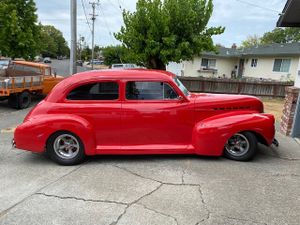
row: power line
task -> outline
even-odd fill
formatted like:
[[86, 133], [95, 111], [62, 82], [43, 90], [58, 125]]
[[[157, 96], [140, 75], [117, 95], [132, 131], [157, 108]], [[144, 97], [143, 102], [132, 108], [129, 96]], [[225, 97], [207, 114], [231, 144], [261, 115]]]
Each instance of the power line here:
[[110, 0], [107, 1], [118, 11], [120, 10], [122, 13], [122, 8], [120, 4], [118, 5], [115, 4]]
[[[63, 19], [64, 18], [59, 19], [55, 19], [51, 18], [49, 19], [45, 18], [47, 19], [39, 18], [40, 21], [67, 21], [71, 19], [67, 18], [65, 18]], [[79, 20], [86, 20], [84, 19], [76, 19]]]
[[114, 38], [111, 31], [109, 27], [106, 19], [105, 18], [104, 10], [103, 9], [101, 5], [102, 4], [99, 4], [99, 8], [101, 13], [102, 13], [103, 17], [103, 19], [106, 29], [108, 30], [109, 34], [112, 39], [112, 40], [114, 43], [115, 44]]
[[[108, 30], [109, 34], [114, 45], [115, 45], [115, 40], [109, 27], [106, 19], [105, 18], [104, 10], [103, 9], [101, 5], [102, 4], [99, 4], [99, 8], [101, 13], [102, 13], [103, 17], [103, 20], [107, 30]], [[123, 62], [118, 52], [118, 57], [121, 63], [123, 63]]]
[[96, 5], [97, 7], [99, 4], [99, 0], [96, 2], [98, 3], [94, 2], [93, 2], [88, 3], [92, 5], [92, 14], [89, 14], [93, 17], [91, 18], [92, 22], [92, 59], [91, 63], [92, 69], [93, 71], [94, 65], [94, 38], [95, 28], [95, 24], [96, 16], [99, 16], [95, 14]]
[[86, 21], [91, 32], [92, 32], [92, 30], [87, 16], [85, 4], [84, 4], [83, 0], [81, 0], [81, 4], [83, 9]]
[[281, 12], [280, 11], [269, 8], [262, 6], [260, 6], [260, 5], [249, 2], [242, 0], [235, 0], [237, 1], [251, 6], [266, 10], [275, 12], [280, 14]]

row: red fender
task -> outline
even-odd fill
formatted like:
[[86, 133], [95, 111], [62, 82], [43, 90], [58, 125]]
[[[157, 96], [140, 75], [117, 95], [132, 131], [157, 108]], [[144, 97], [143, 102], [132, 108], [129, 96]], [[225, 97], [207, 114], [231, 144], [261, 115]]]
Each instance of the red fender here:
[[76, 115], [64, 114], [59, 115], [57, 114], [43, 114], [33, 117], [26, 121], [16, 128], [14, 135], [14, 138], [17, 148], [22, 149], [28, 150], [36, 152], [43, 152], [45, 149], [46, 143], [49, 137], [54, 133], [58, 131], [68, 131], [73, 133], [77, 135], [83, 142], [86, 154], [89, 155], [95, 154], [96, 147], [95, 134], [93, 127], [88, 121], [81, 117]]
[[224, 147], [228, 139], [236, 133], [244, 131], [251, 131], [257, 134], [263, 138], [267, 145], [271, 145], [274, 138], [275, 133], [274, 120], [275, 122], [274, 116], [270, 114], [266, 114], [254, 113], [250, 111], [239, 112], [235, 111], [235, 112], [226, 113], [211, 117], [197, 123], [194, 128], [193, 132], [192, 143], [195, 149], [196, 154], [218, 156], [222, 155]]

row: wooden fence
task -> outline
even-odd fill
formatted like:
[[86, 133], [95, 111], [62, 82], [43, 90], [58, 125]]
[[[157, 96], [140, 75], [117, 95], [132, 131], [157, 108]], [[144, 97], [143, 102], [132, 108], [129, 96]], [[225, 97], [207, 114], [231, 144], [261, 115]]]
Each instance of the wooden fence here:
[[271, 81], [249, 80], [225, 79], [214, 78], [192, 77], [179, 77], [179, 78], [189, 91], [193, 92], [216, 93], [244, 94], [259, 96], [278, 97], [285, 97], [285, 87], [289, 86], [293, 86], [295, 84], [292, 82]]

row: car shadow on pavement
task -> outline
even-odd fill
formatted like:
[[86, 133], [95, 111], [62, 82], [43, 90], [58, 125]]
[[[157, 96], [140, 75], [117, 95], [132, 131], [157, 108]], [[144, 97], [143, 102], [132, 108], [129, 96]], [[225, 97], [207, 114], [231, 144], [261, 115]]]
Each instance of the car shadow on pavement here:
[[[177, 155], [166, 155], [168, 154], [162, 155], [103, 155], [87, 156], [85, 162], [86, 163], [96, 163], [94, 164], [103, 163], [128, 163], [137, 162], [139, 163], [173, 161], [196, 161], [208, 163], [211, 162], [225, 162], [239, 163], [264, 162], [272, 160], [277, 157], [278, 153], [278, 149], [264, 146], [259, 144], [258, 154], [253, 159], [248, 162], [243, 162], [233, 161], [221, 156], [219, 157], [210, 156], [192, 155], [188, 154], [188, 155], [181, 154]], [[46, 154], [23, 152], [27, 155], [23, 159], [29, 164], [44, 165], [46, 164], [49, 165], [51, 164], [56, 165]]]
[[180, 160], [199, 160], [212, 161], [216, 161], [222, 159], [222, 157], [201, 156], [197, 155], [181, 155], [183, 154], [173, 155], [164, 154], [160, 155], [102, 155], [90, 156], [87, 158], [89, 162], [103, 162], [101, 161], [110, 162], [123, 162], [136, 161], [140, 162], [147, 161], [145, 162], [154, 161], [166, 161], [166, 160], [170, 161], [175, 160], [175, 161]]

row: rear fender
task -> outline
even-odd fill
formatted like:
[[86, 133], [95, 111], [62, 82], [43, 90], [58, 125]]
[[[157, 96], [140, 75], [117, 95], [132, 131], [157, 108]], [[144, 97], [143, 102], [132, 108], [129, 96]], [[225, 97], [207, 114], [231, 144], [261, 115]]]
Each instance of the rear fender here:
[[197, 154], [210, 155], [215, 156], [219, 156], [223, 154], [223, 150], [226, 143], [228, 139], [236, 133], [246, 131], [250, 131], [255, 133], [263, 137], [267, 145], [271, 145], [274, 138], [275, 132], [274, 121], [274, 116], [269, 114], [264, 114], [249, 112], [243, 112], [241, 113], [228, 113], [216, 116], [209, 118], [197, 123], [194, 128], [193, 132], [192, 143], [194, 147]]
[[[52, 115], [47, 114], [32, 117], [16, 128], [15, 137], [17, 148], [39, 152], [43, 152], [45, 148], [47, 140], [50, 136], [56, 132], [61, 131], [68, 131], [73, 133], [77, 135], [82, 141], [85, 149], [85, 154], [90, 155], [95, 154], [96, 144], [95, 137], [95, 133], [92, 125], [88, 121], [83, 118], [79, 116], [67, 114], [54, 114]], [[28, 143], [30, 139], [31, 143]], [[22, 147], [26, 145], [26, 148]]]

